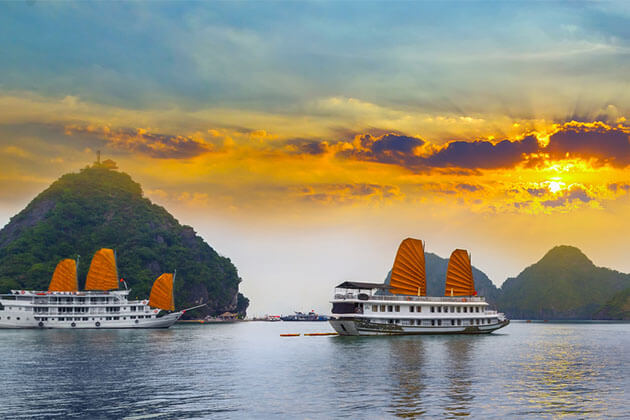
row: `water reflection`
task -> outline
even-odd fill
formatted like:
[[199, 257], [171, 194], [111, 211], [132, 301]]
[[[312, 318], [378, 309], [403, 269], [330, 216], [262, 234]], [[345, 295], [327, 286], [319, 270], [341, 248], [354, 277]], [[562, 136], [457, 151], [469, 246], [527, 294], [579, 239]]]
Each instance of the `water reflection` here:
[[423, 368], [425, 356], [425, 348], [422, 339], [418, 337], [394, 337], [390, 339], [388, 372], [392, 382], [392, 406], [393, 412], [396, 416], [406, 418], [413, 418], [425, 414], [426, 410], [423, 407], [423, 400], [424, 392], [426, 387]]
[[19, 366], [12, 366], [10, 375], [15, 378], [27, 378], [31, 384], [36, 384], [36, 398], [23, 398], [25, 389], [21, 384], [16, 384], [14, 402], [19, 402], [21, 409], [32, 413], [53, 416], [63, 414], [100, 412], [106, 406], [111, 413], [124, 414], [127, 407], [121, 407], [121, 394], [131, 389], [135, 391], [131, 398], [127, 397], [127, 403], [136, 401], [138, 395], [147, 395], [153, 378], [149, 375], [142, 381], [133, 382], [134, 372], [146, 370], [146, 366], [158, 366], [164, 361], [163, 354], [159, 348], [172, 333], [167, 331], [87, 330], [24, 331], [22, 337], [29, 342], [30, 350]]
[[471, 391], [473, 373], [471, 367], [471, 359], [473, 352], [474, 341], [482, 337], [470, 336], [459, 336], [457, 337], [444, 337], [444, 345], [446, 348], [447, 359], [444, 368], [448, 382], [446, 406], [444, 408], [444, 417], [455, 417], [469, 416], [471, 412], [471, 407], [474, 396]]
[[630, 325], [566, 325], [513, 323], [508, 334], [471, 337], [424, 336], [420, 337], [310, 337], [282, 338], [278, 335], [287, 331], [304, 333], [323, 328], [320, 323], [292, 325], [253, 322], [221, 327], [174, 327], [165, 331], [146, 330], [140, 331], [3, 331], [0, 345], [3, 403], [0, 407], [0, 418], [137, 418], [141, 417], [234, 419], [249, 418], [446, 418], [463, 417], [482, 418], [601, 417], [630, 418], [626, 395], [630, 385]]
[[590, 352], [575, 343], [572, 337], [558, 329], [554, 333], [554, 340], [544, 338], [528, 347], [531, 356], [526, 365], [522, 365], [520, 369], [523, 373], [518, 380], [514, 397], [520, 399], [528, 409], [521, 414], [550, 414], [557, 417], [572, 416], [585, 416], [606, 413], [606, 405], [599, 396], [601, 391], [597, 385], [597, 369], [601, 364], [600, 359]]

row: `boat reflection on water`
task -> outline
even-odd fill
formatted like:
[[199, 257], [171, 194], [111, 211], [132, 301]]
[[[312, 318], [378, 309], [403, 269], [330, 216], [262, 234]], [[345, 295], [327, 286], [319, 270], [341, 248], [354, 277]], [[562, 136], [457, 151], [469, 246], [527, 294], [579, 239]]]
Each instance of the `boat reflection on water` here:
[[413, 418], [427, 414], [423, 402], [423, 398], [426, 398], [426, 377], [427, 373], [424, 368], [425, 362], [425, 347], [422, 340], [415, 338], [397, 339], [391, 341], [391, 348], [388, 367], [390, 377], [394, 383], [392, 387], [392, 413], [398, 417]]
[[474, 343], [468, 337], [449, 337], [444, 343], [446, 348], [447, 358], [447, 363], [445, 367], [445, 374], [448, 381], [447, 398], [446, 405], [444, 409], [444, 416], [449, 418], [454, 417], [469, 416], [471, 412], [472, 401], [475, 397], [471, 391], [472, 379], [473, 376], [471, 360]]
[[[425, 415], [446, 418], [470, 416], [474, 396], [472, 392], [472, 361], [474, 344], [470, 337], [435, 337], [419, 339], [415, 337], [407, 339], [393, 339], [390, 344], [390, 356], [388, 366], [388, 373], [392, 381], [391, 396], [391, 413], [397, 417], [412, 418]], [[436, 407], [442, 407], [440, 411], [436, 411]]]

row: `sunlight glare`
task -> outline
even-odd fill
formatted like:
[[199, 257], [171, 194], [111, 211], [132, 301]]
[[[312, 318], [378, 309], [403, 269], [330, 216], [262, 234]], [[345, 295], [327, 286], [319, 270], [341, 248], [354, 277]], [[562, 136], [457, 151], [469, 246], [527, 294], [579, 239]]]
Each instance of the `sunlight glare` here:
[[562, 182], [554, 180], [555, 181], [549, 181], [547, 186], [550, 192], [554, 193], [555, 194], [562, 190], [565, 184]]

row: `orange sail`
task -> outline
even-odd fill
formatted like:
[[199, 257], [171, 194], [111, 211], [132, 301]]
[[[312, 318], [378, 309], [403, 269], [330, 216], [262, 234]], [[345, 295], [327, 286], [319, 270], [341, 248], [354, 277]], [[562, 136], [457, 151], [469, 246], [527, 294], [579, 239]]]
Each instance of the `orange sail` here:
[[391, 274], [390, 287], [390, 292], [394, 294], [400, 294], [426, 296], [426, 285], [425, 266], [424, 245], [422, 241], [416, 239], [408, 238], [403, 240], [399, 247]]
[[85, 290], [109, 290], [118, 288], [118, 278], [114, 250], [103, 248], [96, 252], [92, 260], [86, 281]]
[[58, 263], [54, 272], [48, 289], [50, 291], [58, 291], [71, 292], [78, 291], [77, 276], [76, 261], [72, 259], [64, 259]]
[[466, 250], [456, 249], [451, 255], [448, 265], [445, 292], [445, 296], [471, 296], [475, 294], [471, 263], [469, 254]]
[[168, 273], [164, 273], [156, 279], [152, 287], [149, 300], [149, 306], [165, 310], [174, 311], [175, 309], [174, 303], [173, 288], [174, 278], [173, 274]]

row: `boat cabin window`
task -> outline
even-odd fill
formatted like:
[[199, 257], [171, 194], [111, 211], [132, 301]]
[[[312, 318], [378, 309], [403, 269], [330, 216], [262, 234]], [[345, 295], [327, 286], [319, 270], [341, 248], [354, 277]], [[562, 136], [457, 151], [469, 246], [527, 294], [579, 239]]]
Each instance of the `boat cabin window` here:
[[[354, 313], [355, 311], [355, 304], [350, 302], [340, 302], [336, 303], [333, 303], [332, 313], [339, 314]], [[142, 316], [138, 316], [138, 318], [145, 318]]]
[[383, 312], [385, 312], [386, 308], [385, 305], [381, 305], [380, 307], [380, 311]]
[[417, 320], [416, 323], [417, 325], [421, 325], [422, 321], [423, 320]]
[[461, 307], [457, 307], [457, 312], [460, 313], [461, 311]]
[[409, 307], [410, 312], [414, 312], [415, 307], [412, 305]]
[[433, 313], [435, 310], [434, 306], [431, 306], [431, 312]]
[[476, 307], [476, 312], [479, 312], [479, 307]]
[[455, 320], [452, 319], [451, 321], [451, 325], [454, 326], [455, 324]]
[[434, 326], [435, 324], [435, 320], [431, 320], [431, 325]]
[[390, 312], [394, 311], [393, 310], [393, 306], [392, 305], [388, 305], [387, 307], [387, 311]]
[[437, 307], [437, 312], [442, 312], [441, 309], [443, 308], [440, 306]]
[[395, 306], [395, 311], [398, 312], [400, 312], [400, 306], [398, 305]]
[[467, 307], [463, 307], [463, 312], [467, 312]]

